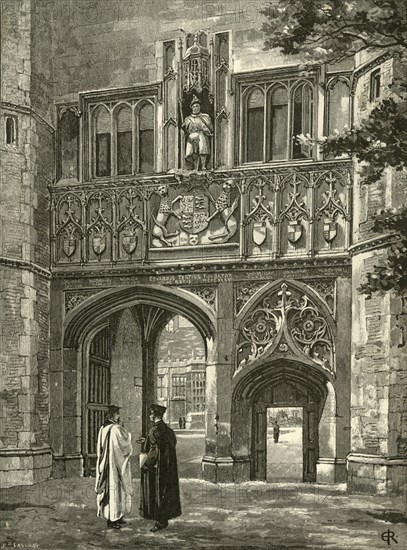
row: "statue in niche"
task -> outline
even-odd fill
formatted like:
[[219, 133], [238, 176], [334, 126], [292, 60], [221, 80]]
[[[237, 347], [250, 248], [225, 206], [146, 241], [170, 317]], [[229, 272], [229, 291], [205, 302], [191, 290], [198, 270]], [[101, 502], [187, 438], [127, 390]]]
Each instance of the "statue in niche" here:
[[194, 95], [190, 105], [192, 110], [191, 114], [184, 119], [182, 127], [186, 134], [187, 138], [185, 156], [186, 160], [192, 164], [194, 170], [206, 170], [207, 161], [210, 155], [210, 139], [213, 134], [213, 127], [211, 119], [209, 115], [205, 113], [201, 113], [201, 101]]

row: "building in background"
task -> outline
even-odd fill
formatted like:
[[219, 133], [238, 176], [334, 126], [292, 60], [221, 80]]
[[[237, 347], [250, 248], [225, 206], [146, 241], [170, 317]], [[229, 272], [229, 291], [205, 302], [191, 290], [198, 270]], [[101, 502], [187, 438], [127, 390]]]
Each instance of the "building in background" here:
[[175, 428], [183, 427], [185, 422], [185, 429], [203, 429], [205, 414], [205, 350], [202, 339], [195, 327], [184, 318], [176, 316], [169, 321], [161, 335], [158, 348], [157, 387], [157, 399], [159, 403], [167, 407], [166, 420]]

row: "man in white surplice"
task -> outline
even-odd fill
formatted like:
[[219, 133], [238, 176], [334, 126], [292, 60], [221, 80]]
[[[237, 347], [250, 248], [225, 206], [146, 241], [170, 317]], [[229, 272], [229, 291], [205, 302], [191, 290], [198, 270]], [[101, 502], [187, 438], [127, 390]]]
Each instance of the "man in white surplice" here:
[[96, 481], [95, 488], [97, 495], [97, 515], [106, 519], [108, 528], [120, 529], [124, 521], [123, 517], [131, 511], [131, 495], [132, 491], [131, 480], [130, 458], [132, 451], [131, 436], [120, 423], [120, 407], [109, 405], [106, 415], [106, 421], [99, 431], [97, 445]]

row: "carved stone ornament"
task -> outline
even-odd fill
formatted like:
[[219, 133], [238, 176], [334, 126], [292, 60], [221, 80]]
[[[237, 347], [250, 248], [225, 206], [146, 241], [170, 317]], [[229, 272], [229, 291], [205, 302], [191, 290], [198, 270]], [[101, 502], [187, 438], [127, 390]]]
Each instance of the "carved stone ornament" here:
[[303, 357], [319, 365], [334, 375], [334, 339], [325, 316], [311, 298], [294, 287], [292, 289], [284, 282], [279, 290], [275, 290], [263, 298], [247, 315], [240, 326], [237, 354], [238, 371], [248, 365], [277, 353], [290, 353], [298, 357], [299, 362]]
[[[215, 198], [208, 190], [200, 186], [193, 187], [170, 200], [168, 186], [162, 185], [157, 188], [156, 193], [161, 197], [157, 213], [153, 216], [152, 240], [151, 244], [154, 248], [184, 246], [190, 246], [227, 243], [237, 232], [237, 221], [234, 215], [238, 205], [238, 198], [231, 199], [233, 181], [224, 181], [221, 193]], [[216, 230], [213, 226], [212, 222], [216, 222]]]
[[96, 290], [98, 291], [91, 291], [83, 290], [85, 291], [65, 292], [65, 312], [67, 313], [82, 303], [84, 300], [100, 291], [101, 289]]
[[237, 283], [235, 287], [235, 313], [237, 314], [257, 291], [266, 285], [267, 283], [263, 281], [244, 281], [246, 282]]
[[186, 51], [183, 61], [184, 79], [183, 90], [187, 92], [194, 90], [199, 93], [205, 88], [209, 88], [209, 50], [201, 43], [204, 32], [199, 32], [194, 35], [193, 43]]
[[329, 190], [323, 193], [323, 201], [321, 206], [317, 209], [316, 214], [317, 219], [324, 217], [323, 224], [323, 235], [325, 240], [329, 245], [333, 242], [337, 235], [337, 217], [343, 217], [344, 219], [348, 219], [348, 217], [344, 207], [339, 197], [337, 197], [337, 191], [334, 187], [337, 181], [337, 179], [330, 173], [325, 178], [326, 183], [329, 185]]
[[[351, 163], [343, 162], [327, 162], [322, 165], [299, 165], [295, 167], [267, 168], [197, 172], [193, 170], [180, 171], [174, 174], [158, 175], [116, 182], [87, 182], [83, 184], [51, 186], [51, 252], [53, 266], [82, 269], [94, 262], [117, 265], [133, 262], [142, 267], [149, 259], [149, 249], [191, 247], [228, 244], [228, 252], [239, 262], [239, 255], [259, 258], [293, 256], [297, 250], [311, 258], [317, 256], [322, 265], [331, 252], [345, 251], [350, 244], [351, 184]], [[389, 242], [388, 236], [367, 244], [353, 245], [350, 253], [356, 253], [363, 247], [378, 247]], [[177, 250], [167, 256], [177, 262]], [[336, 261], [331, 254], [330, 261]]]
[[307, 285], [314, 289], [326, 303], [330, 309], [331, 313], [334, 313], [335, 297], [335, 279], [316, 279], [314, 280], [310, 280], [304, 281]]
[[274, 204], [270, 201], [266, 202], [266, 196], [264, 192], [264, 189], [266, 182], [264, 178], [258, 177], [251, 186], [258, 190], [257, 192], [252, 200], [252, 208], [244, 220], [244, 225], [252, 224], [252, 240], [257, 246], [261, 246], [266, 241], [267, 235], [267, 230], [271, 224], [275, 223], [275, 217], [272, 211]]
[[139, 194], [133, 189], [126, 189], [119, 197], [119, 199], [124, 206], [124, 213], [118, 226], [118, 232], [122, 237], [122, 246], [124, 251], [130, 256], [132, 256], [136, 250], [139, 242], [137, 231], [140, 230], [145, 230], [145, 224], [136, 213], [137, 205], [139, 198]]
[[96, 206], [94, 210], [94, 217], [91, 218], [91, 222], [88, 227], [88, 233], [91, 237], [92, 249], [100, 262], [102, 256], [106, 249], [108, 236], [110, 233], [112, 224], [105, 212], [106, 210], [106, 205], [111, 206], [111, 197], [107, 194], [102, 192], [98, 192], [90, 199], [96, 203]]
[[305, 182], [295, 174], [292, 177], [290, 184], [293, 190], [288, 193], [289, 202], [288, 202], [280, 215], [280, 221], [287, 219], [287, 237], [291, 244], [296, 244], [302, 237], [304, 228], [303, 224], [303, 220], [309, 220], [309, 212], [305, 203], [301, 199], [301, 194], [299, 191], [299, 186], [308, 182]]
[[197, 286], [185, 287], [185, 289], [193, 293], [199, 297], [209, 305], [212, 309], [216, 310], [216, 305], [217, 287], [215, 286], [203, 285], [205, 286]]
[[61, 198], [58, 205], [60, 213], [60, 217], [56, 226], [56, 234], [60, 239], [62, 251], [64, 255], [69, 259], [75, 254], [79, 242], [83, 234], [81, 226], [81, 201], [79, 197], [71, 192]]

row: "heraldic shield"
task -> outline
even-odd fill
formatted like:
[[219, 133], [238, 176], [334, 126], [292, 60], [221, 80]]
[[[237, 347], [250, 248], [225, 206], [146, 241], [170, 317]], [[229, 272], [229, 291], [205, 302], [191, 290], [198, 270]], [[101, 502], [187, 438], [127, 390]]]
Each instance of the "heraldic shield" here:
[[266, 239], [267, 227], [266, 222], [263, 221], [253, 222], [253, 226], [252, 237], [254, 242], [257, 246], [261, 246], [265, 241]]
[[331, 219], [327, 218], [325, 220], [324, 218], [323, 232], [324, 238], [327, 243], [328, 243], [332, 242], [335, 238], [337, 234], [337, 223]]
[[93, 249], [96, 255], [100, 256], [105, 250], [106, 246], [106, 238], [104, 234], [98, 234], [94, 236], [93, 235], [92, 243]]
[[130, 255], [133, 254], [137, 247], [138, 242], [138, 238], [137, 235], [132, 232], [128, 231], [123, 234], [122, 245], [123, 248], [126, 253]]
[[288, 228], [288, 239], [291, 243], [295, 243], [298, 242], [302, 235], [303, 230], [303, 226], [301, 222], [297, 220], [292, 220], [294, 221], [289, 221]]
[[180, 225], [184, 231], [190, 234], [198, 234], [208, 227], [209, 223], [209, 198], [202, 194], [197, 195], [185, 195], [181, 197], [179, 205], [180, 211]]
[[70, 257], [75, 253], [76, 249], [76, 239], [72, 238], [65, 238], [63, 241], [63, 248], [64, 254], [68, 257]]

